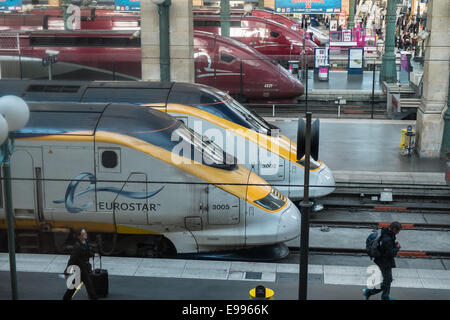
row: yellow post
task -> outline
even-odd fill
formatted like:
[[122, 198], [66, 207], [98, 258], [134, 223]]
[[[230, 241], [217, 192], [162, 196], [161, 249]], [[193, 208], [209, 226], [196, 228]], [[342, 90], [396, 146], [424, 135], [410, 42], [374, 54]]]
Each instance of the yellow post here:
[[401, 134], [400, 149], [405, 149], [406, 137], [406, 135], [407, 129], [402, 129]]
[[[268, 288], [266, 288], [263, 286], [257, 286], [257, 287], [252, 289], [249, 291], [250, 297], [250, 299], [264, 300], [273, 300], [274, 292], [274, 291]], [[261, 293], [263, 293], [262, 295], [261, 297]]]

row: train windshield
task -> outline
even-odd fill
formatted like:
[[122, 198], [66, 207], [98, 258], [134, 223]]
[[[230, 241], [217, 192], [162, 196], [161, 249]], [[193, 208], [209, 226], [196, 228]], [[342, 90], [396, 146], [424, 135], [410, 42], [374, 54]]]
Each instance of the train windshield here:
[[235, 158], [225, 152], [216, 144], [208, 138], [200, 135], [184, 125], [180, 125], [172, 134], [172, 141], [181, 139], [191, 147], [187, 149], [183, 148], [183, 156], [210, 166], [227, 170], [232, 170], [237, 168], [237, 162]]
[[110, 105], [104, 113], [97, 127], [97, 131], [111, 132], [124, 134], [139, 139], [148, 143], [162, 148], [170, 152], [191, 160], [213, 167], [228, 170], [233, 170], [237, 168], [237, 162], [235, 158], [225, 153], [219, 146], [208, 139], [201, 136], [185, 126], [182, 122], [171, 117], [165, 113], [146, 107], [114, 105]]
[[[217, 108], [226, 108], [244, 120], [243, 126], [261, 133], [265, 134], [270, 135], [272, 129], [278, 129], [277, 127], [270, 124], [261, 117], [255, 113], [247, 109], [225, 92], [218, 90], [212, 91], [211, 89], [210, 93], [218, 98], [221, 103], [214, 106]], [[227, 117], [224, 117], [225, 119], [241, 124], [233, 119], [227, 119]]]

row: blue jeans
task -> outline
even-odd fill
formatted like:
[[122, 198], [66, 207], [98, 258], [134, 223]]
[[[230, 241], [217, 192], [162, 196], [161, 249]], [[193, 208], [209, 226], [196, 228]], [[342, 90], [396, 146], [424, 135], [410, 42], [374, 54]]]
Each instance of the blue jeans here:
[[383, 277], [383, 281], [381, 284], [381, 288], [379, 289], [371, 289], [367, 291], [369, 296], [377, 294], [381, 292], [382, 292], [381, 300], [389, 300], [390, 291], [392, 280], [393, 282], [392, 273], [392, 268], [380, 268]]

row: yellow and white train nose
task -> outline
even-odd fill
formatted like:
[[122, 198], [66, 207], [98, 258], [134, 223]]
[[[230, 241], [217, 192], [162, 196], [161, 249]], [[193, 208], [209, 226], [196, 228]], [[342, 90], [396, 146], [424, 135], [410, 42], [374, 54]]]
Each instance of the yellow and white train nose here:
[[283, 242], [288, 241], [297, 237], [300, 235], [300, 224], [301, 220], [300, 217], [300, 213], [297, 207], [293, 203], [289, 201], [290, 202], [288, 206], [281, 215], [278, 226], [277, 235], [277, 242]]
[[315, 175], [315, 181], [311, 181], [311, 185], [315, 185], [310, 188], [310, 198], [317, 198], [325, 196], [335, 191], [335, 181], [332, 173], [330, 169], [326, 165], [322, 164], [321, 167], [324, 166]]

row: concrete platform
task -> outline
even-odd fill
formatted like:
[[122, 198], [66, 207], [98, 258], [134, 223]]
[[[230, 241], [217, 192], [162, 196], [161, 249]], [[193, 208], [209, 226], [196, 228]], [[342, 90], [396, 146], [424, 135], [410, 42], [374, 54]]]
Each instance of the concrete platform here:
[[[420, 184], [435, 185], [446, 185], [445, 177], [446, 159], [420, 159], [416, 154], [410, 157], [400, 155], [400, 146], [401, 130], [410, 125], [415, 126], [415, 121], [378, 120], [321, 119], [320, 135], [319, 158], [327, 164], [333, 172], [337, 182], [374, 183]], [[266, 117], [265, 119], [279, 127], [282, 133], [294, 141], [297, 139], [297, 118], [272, 118]]]
[[[372, 229], [366, 228], [354, 228], [334, 227], [326, 228], [324, 232], [321, 227], [310, 227], [310, 247], [319, 248], [359, 249], [365, 251], [365, 242]], [[441, 252], [450, 253], [450, 232], [415, 230], [405, 230], [401, 231], [396, 240], [401, 244], [401, 251], [407, 251], [436, 252]], [[300, 240], [298, 238], [285, 243], [290, 247], [299, 247]]]
[[[104, 257], [104, 268], [109, 269], [110, 293], [107, 299], [114, 299], [205, 300], [248, 300], [248, 291], [260, 284], [275, 290], [275, 299], [297, 299], [298, 287], [298, 264], [280, 264], [204, 261], [169, 259], [135, 259]], [[365, 266], [309, 265], [309, 299], [362, 300], [361, 290], [366, 286], [371, 273], [368, 273], [371, 263], [368, 258]], [[66, 288], [64, 279], [60, 279], [52, 266], [59, 266], [63, 261], [67, 262], [68, 256], [17, 254], [19, 298], [44, 300], [51, 299], [61, 299]], [[393, 272], [394, 281], [392, 285], [391, 295], [398, 299], [450, 299], [450, 270], [414, 269], [396, 268]], [[1, 266], [0, 271], [0, 299], [10, 299], [10, 287], [8, 267]], [[88, 299], [83, 288], [77, 293], [75, 300]], [[42, 266], [32, 272], [28, 266], [37, 266], [37, 262]], [[0, 256], [2, 262], [8, 259], [3, 252]], [[166, 269], [165, 273], [161, 274], [160, 269]], [[128, 269], [125, 276], [124, 268]]]
[[423, 213], [401, 212], [385, 212], [365, 210], [351, 211], [345, 209], [337, 210], [331, 210], [327, 209], [322, 211], [312, 213], [310, 222], [319, 223], [322, 221], [333, 222], [351, 222], [370, 223], [377, 224], [381, 222], [388, 222], [397, 221], [406, 224], [417, 224], [429, 226], [438, 225], [450, 225], [450, 218], [448, 214], [434, 213]]
[[[366, 101], [371, 100], [372, 90], [373, 71], [364, 71], [362, 75], [348, 75], [347, 71], [330, 71], [329, 76], [329, 81], [320, 81], [314, 78], [314, 74], [313, 70], [309, 70], [308, 75], [308, 99], [319, 101], [334, 101], [339, 97], [351, 101]], [[379, 81], [379, 71], [375, 71], [374, 100], [385, 100], [385, 95], [382, 91]], [[302, 95], [298, 100], [304, 100], [306, 96]], [[301, 79], [304, 84], [306, 82]]]

